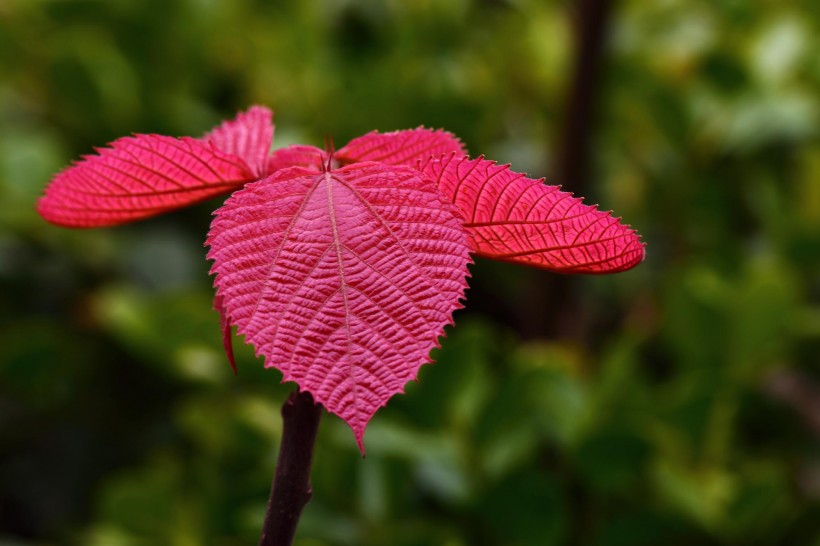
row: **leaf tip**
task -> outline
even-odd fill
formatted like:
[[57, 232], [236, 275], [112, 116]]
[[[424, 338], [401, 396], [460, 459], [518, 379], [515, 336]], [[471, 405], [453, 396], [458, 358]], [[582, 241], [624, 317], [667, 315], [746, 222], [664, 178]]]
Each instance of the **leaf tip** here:
[[363, 439], [364, 435], [364, 429], [362, 428], [360, 429], [354, 429], [354, 434], [356, 443], [359, 450], [361, 454], [363, 459], [366, 458], [366, 451], [364, 445]]
[[239, 375], [235, 359], [232, 341], [232, 333], [231, 322], [224, 304], [224, 297], [220, 294], [217, 285], [217, 291], [214, 300], [214, 309], [218, 312], [220, 320], [220, 328], [222, 332], [222, 340], [224, 349], [230, 365], [235, 376]]

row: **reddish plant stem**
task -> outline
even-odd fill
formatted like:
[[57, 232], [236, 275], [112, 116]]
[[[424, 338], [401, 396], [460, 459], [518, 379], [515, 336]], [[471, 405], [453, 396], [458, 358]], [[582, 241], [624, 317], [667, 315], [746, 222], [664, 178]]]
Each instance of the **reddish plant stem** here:
[[320, 418], [323, 410], [322, 406], [316, 403], [310, 393], [295, 391], [282, 406], [283, 430], [276, 468], [260, 540], [260, 546], [291, 546], [298, 522], [303, 509], [312, 496], [310, 477], [314, 447]]

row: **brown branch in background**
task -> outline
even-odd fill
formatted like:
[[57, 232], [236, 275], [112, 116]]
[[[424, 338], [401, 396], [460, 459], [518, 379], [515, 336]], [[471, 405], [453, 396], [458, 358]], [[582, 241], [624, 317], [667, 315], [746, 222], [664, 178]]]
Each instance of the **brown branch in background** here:
[[[590, 150], [596, 124], [596, 104], [600, 94], [605, 41], [614, 6], [614, 0], [578, 0], [574, 12], [574, 56], [573, 67], [566, 91], [561, 127], [555, 138], [555, 153], [556, 163], [548, 182], [561, 185], [563, 190], [580, 194], [588, 192], [591, 158]], [[569, 276], [548, 275], [535, 275], [526, 294], [534, 296], [529, 305], [535, 315], [524, 318], [524, 336], [543, 336], [573, 339], [582, 341], [586, 338], [587, 320], [580, 312], [574, 288], [578, 283]], [[539, 331], [526, 331], [535, 327]]]
[[599, 95], [602, 66], [604, 61], [604, 46], [607, 29], [613, 8], [614, 0], [578, 0], [574, 21], [575, 53], [572, 76], [565, 98], [564, 115], [557, 142], [555, 180], [561, 184], [564, 190], [583, 194], [588, 182], [590, 158], [590, 148], [595, 122], [595, 107]]
[[283, 429], [277, 464], [260, 540], [260, 546], [291, 546], [298, 522], [304, 507], [312, 496], [310, 477], [314, 447], [318, 430], [319, 421], [324, 408], [315, 402], [309, 392], [297, 392], [292, 393], [282, 407]]

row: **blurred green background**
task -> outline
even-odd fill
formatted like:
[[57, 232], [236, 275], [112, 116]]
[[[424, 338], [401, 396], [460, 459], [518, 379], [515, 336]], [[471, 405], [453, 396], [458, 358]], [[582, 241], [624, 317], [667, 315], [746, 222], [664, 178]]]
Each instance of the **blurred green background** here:
[[[630, 272], [608, 277], [568, 277], [480, 260], [473, 267], [468, 303], [420, 380], [376, 415], [366, 434], [367, 458], [361, 459], [349, 429], [336, 417], [323, 418], [313, 474], [314, 491], [297, 536], [298, 545], [547, 545], [820, 545], [820, 77], [820, 4], [815, 0], [625, 0], [614, 4], [597, 90], [583, 195], [633, 224], [648, 244], [648, 260]], [[215, 202], [115, 230], [70, 231], [44, 224], [32, 206], [52, 174], [94, 147], [134, 131], [196, 136], [255, 102], [276, 110], [276, 147], [296, 142], [321, 145], [327, 133], [340, 145], [363, 132], [425, 126], [448, 128], [472, 150], [540, 177], [555, 171], [576, 51], [572, 0], [254, 1], [250, 0], [0, 0], [0, 541], [1, 545], [179, 546], [256, 544], [281, 431], [278, 409], [292, 389], [241, 345], [237, 378], [223, 356], [203, 243]]]

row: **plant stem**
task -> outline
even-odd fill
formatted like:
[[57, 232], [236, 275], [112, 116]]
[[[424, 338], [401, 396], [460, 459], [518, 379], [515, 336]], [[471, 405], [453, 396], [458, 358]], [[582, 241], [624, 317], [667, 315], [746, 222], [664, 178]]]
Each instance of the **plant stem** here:
[[316, 403], [310, 393], [294, 391], [282, 407], [283, 430], [276, 468], [260, 540], [260, 546], [291, 546], [298, 522], [304, 507], [312, 496], [310, 476], [314, 448], [320, 418], [323, 410], [322, 406]]

